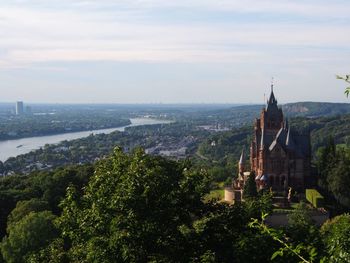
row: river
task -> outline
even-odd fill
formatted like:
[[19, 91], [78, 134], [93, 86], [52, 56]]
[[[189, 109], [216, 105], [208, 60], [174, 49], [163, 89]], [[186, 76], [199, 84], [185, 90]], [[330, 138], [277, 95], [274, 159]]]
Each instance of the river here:
[[99, 134], [103, 133], [107, 134], [111, 133], [115, 131], [124, 131], [128, 127], [140, 126], [144, 125], [165, 124], [173, 122], [166, 120], [161, 120], [146, 118], [130, 118], [131, 123], [130, 125], [114, 128], [103, 129], [87, 131], [66, 133], [54, 135], [41, 136], [25, 138], [12, 140], [0, 141], [0, 161], [4, 162], [11, 157], [15, 157], [19, 155], [29, 153], [30, 151], [39, 149], [46, 144], [56, 144], [62, 141], [67, 140], [67, 141], [81, 138], [86, 137], [92, 134]]

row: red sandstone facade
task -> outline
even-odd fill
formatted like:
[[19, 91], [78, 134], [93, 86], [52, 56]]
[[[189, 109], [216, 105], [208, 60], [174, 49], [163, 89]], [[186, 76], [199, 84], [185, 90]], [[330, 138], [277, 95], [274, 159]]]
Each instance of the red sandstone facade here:
[[256, 175], [256, 181], [259, 188], [270, 187], [274, 190], [282, 190], [290, 187], [302, 191], [305, 187], [306, 178], [310, 177], [311, 169], [311, 156], [310, 133], [300, 133], [292, 130], [285, 119], [281, 108], [278, 107], [276, 99], [272, 90], [266, 107], [261, 112], [260, 118], [255, 120], [254, 134], [254, 138], [251, 144], [250, 151], [250, 155], [251, 171], [254, 171]]

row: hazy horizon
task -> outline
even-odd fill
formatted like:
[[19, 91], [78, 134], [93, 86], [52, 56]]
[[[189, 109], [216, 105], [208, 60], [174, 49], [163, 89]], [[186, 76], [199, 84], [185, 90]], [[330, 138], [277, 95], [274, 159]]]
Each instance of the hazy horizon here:
[[[158, 102], [152, 103], [153, 102], [147, 103], [112, 103], [96, 102], [92, 103], [80, 102], [75, 102], [77, 103], [71, 102], [66, 103], [64, 102], [52, 102], [54, 103], [46, 102], [34, 102], [22, 101], [25, 105], [32, 106], [38, 105], [39, 106], [46, 106], [44, 105], [52, 106], [56, 105], [61, 106], [66, 106], [64, 105], [73, 106], [131, 106], [231, 106], [235, 107], [244, 106], [265, 106], [268, 102], [262, 103], [247, 103], [221, 102], [223, 103], [218, 102], [208, 103], [204, 102], [204, 103], [197, 102], [190, 103], [192, 102], [184, 103], [180, 102], [166, 103], [156, 103]], [[286, 102], [284, 103], [278, 102], [279, 105], [282, 105], [298, 103], [314, 103], [337, 104], [350, 104], [350, 101], [340, 102], [314, 101], [295, 101], [293, 102]], [[15, 107], [15, 104], [17, 101], [10, 102], [6, 101], [0, 101], [0, 105], [7, 105]]]
[[30, 103], [92, 104], [262, 104], [270, 92], [271, 77], [275, 77], [275, 95], [281, 104], [305, 101], [349, 103], [344, 94], [345, 82], [336, 79], [335, 75], [349, 74], [350, 48], [348, 44], [350, 40], [350, 2], [343, 0], [328, 1], [324, 0], [293, 1], [253, 0], [243, 1], [229, 0], [184, 0], [172, 1], [146, 0], [113, 1], [75, 0], [3, 0], [0, 4], [0, 30], [2, 40], [0, 44], [0, 88], [2, 101], [22, 101]]

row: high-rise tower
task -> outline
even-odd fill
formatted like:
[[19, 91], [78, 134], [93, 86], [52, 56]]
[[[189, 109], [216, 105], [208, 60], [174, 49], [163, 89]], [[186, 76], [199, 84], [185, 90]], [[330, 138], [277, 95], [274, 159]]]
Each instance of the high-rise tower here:
[[23, 115], [24, 111], [24, 105], [22, 101], [17, 101], [16, 104], [16, 115]]

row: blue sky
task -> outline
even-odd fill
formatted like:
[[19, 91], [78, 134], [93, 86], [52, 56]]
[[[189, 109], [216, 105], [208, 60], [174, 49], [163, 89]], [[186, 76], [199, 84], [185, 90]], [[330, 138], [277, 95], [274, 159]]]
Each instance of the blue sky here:
[[271, 77], [275, 78], [276, 94], [280, 102], [313, 101], [348, 102], [343, 93], [345, 84], [335, 78], [335, 74], [345, 74], [350, 72], [350, 1], [280, 0], [248, 0], [244, 1], [228, 0], [95, 0], [2, 0], [0, 4], [0, 81], [1, 101], [23, 100], [29, 102], [78, 103], [263, 103], [264, 93], [268, 93]]

